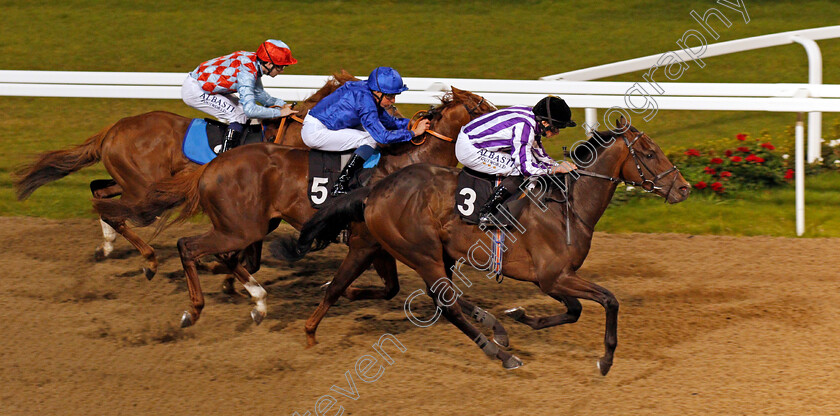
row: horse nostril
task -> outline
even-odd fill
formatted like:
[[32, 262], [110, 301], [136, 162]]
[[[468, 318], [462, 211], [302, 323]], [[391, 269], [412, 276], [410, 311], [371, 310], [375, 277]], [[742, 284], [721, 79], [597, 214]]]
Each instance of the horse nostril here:
[[686, 196], [690, 194], [690, 187], [686, 186], [683, 186], [679, 188], [679, 190], [682, 195], [686, 195]]

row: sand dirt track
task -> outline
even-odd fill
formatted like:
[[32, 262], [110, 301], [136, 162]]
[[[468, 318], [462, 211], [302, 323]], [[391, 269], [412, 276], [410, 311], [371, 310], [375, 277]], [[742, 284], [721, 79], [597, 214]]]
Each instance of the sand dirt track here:
[[[594, 363], [603, 352], [604, 309], [587, 301], [579, 323], [537, 331], [501, 317], [510, 334], [514, 353], [525, 361], [525, 367], [509, 372], [487, 357], [453, 326], [443, 320], [430, 328], [417, 328], [405, 319], [402, 305], [409, 294], [423, 285], [413, 272], [400, 265], [402, 291], [393, 301], [338, 302], [319, 328], [319, 346], [304, 349], [303, 321], [322, 298], [318, 286], [329, 279], [346, 250], [335, 246], [290, 266], [265, 255], [263, 269], [255, 275], [268, 289], [269, 315], [259, 327], [249, 319], [250, 299], [221, 294], [221, 276], [201, 275], [208, 306], [196, 326], [182, 331], [176, 325], [189, 300], [175, 245], [176, 237], [201, 233], [207, 225], [189, 224], [168, 230], [153, 243], [162, 261], [158, 276], [149, 283], [139, 272], [140, 258], [123, 239], [118, 239], [115, 259], [94, 263], [93, 251], [101, 239], [96, 221], [0, 218], [3, 272], [0, 289], [0, 415], [290, 415], [312, 410], [318, 397], [331, 393], [343, 407], [349, 415], [497, 414], [502, 415], [734, 415], [840, 415], [840, 361], [835, 355], [840, 344], [840, 239], [734, 238], [678, 235], [596, 235], [582, 275], [610, 289], [620, 301], [619, 342], [613, 369], [607, 377], [598, 376]], [[541, 314], [560, 313], [563, 307], [528, 284], [507, 279], [501, 286], [474, 273], [465, 295], [500, 318], [505, 308], [521, 305]], [[368, 384], [354, 377], [359, 396], [355, 401], [330, 391], [332, 385], [348, 388], [344, 373], [385, 333], [395, 334], [408, 351], [393, 354], [395, 361], [378, 381]], [[380, 284], [371, 270], [360, 280], [363, 285]], [[425, 299], [421, 311], [432, 312]]]

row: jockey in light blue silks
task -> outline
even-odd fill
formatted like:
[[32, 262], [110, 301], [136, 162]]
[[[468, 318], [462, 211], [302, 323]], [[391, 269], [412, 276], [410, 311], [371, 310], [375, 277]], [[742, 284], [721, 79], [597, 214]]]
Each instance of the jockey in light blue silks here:
[[[571, 110], [562, 98], [549, 96], [539, 101], [533, 108], [525, 106], [513, 106], [480, 116], [463, 127], [456, 141], [456, 158], [466, 167], [479, 172], [501, 176], [527, 176], [566, 173], [577, 168], [574, 164], [567, 162], [558, 163], [549, 156], [543, 147], [541, 139], [553, 137], [563, 128], [577, 126], [571, 119]], [[511, 185], [503, 180], [501, 184], [495, 188], [491, 197], [479, 211], [482, 224], [488, 222], [489, 214], [494, 214], [499, 205], [512, 195]]]
[[331, 192], [332, 197], [347, 192], [347, 187], [352, 177], [374, 153], [374, 147], [407, 141], [423, 133], [428, 128], [429, 120], [421, 120], [413, 130], [407, 130], [409, 119], [393, 117], [385, 109], [393, 105], [397, 95], [408, 89], [397, 71], [389, 67], [378, 67], [370, 75], [366, 81], [348, 81], [331, 94], [320, 101], [305, 117], [301, 134], [304, 143], [311, 148], [326, 151], [343, 151], [356, 149], [351, 159], [343, 169], [337, 182]]
[[[186, 77], [181, 90], [183, 101], [190, 106], [213, 116], [229, 125], [220, 153], [230, 149], [238, 144], [248, 118], [263, 119], [282, 117], [297, 112], [292, 110], [283, 100], [270, 95], [264, 90], [261, 80], [262, 75], [273, 77], [283, 72], [287, 66], [297, 63], [288, 46], [281, 41], [269, 39], [262, 43], [256, 52], [239, 51], [231, 54], [209, 60], [199, 65]], [[284, 108], [268, 108], [276, 105]], [[238, 97], [232, 93], [238, 93]]]

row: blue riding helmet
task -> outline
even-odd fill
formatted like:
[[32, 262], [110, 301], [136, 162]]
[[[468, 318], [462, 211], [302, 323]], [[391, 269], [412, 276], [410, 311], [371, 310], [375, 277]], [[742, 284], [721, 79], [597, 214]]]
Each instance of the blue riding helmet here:
[[367, 84], [370, 89], [374, 91], [379, 91], [385, 94], [399, 94], [409, 89], [404, 83], [399, 73], [394, 69], [390, 67], [377, 67], [370, 75], [367, 80]]

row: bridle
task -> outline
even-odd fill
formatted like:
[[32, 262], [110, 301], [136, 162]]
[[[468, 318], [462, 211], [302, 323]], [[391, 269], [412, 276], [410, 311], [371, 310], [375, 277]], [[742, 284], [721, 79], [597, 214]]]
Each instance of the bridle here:
[[[645, 164], [643, 159], [639, 158], [634, 148], [635, 143], [644, 135], [644, 132], [639, 132], [631, 143], [623, 134], [622, 138], [625, 143], [634, 162], [636, 168], [640, 176], [640, 182], [623, 179], [615, 178], [580, 169], [576, 170], [580, 175], [594, 177], [611, 181], [615, 183], [624, 183], [628, 185], [636, 186], [649, 193], [659, 190], [663, 190], [663, 188], [655, 184], [668, 175], [674, 172], [674, 178], [664, 194], [666, 196], [670, 193], [677, 180], [679, 170], [675, 165], [663, 172], [657, 174]], [[650, 179], [646, 179], [642, 166], [650, 175], [654, 176]]]
[[[492, 108], [494, 112], [498, 108], [483, 97], [482, 97], [475, 106], [471, 108], [466, 103], [462, 103], [469, 116], [471, 121], [484, 114], [477, 112], [486, 101]], [[430, 125], [430, 128], [426, 130], [424, 135], [420, 136], [422, 140], [416, 143], [412, 138], [411, 143], [417, 146], [424, 144], [426, 140], [426, 134], [431, 135], [441, 140], [448, 142], [454, 142], [454, 139], [432, 130]], [[420, 120], [425, 116], [431, 115], [436, 109], [433, 109], [425, 111], [419, 111], [412, 117], [412, 121], [407, 128], [413, 129]], [[418, 117], [419, 114], [423, 114], [424, 116]]]

